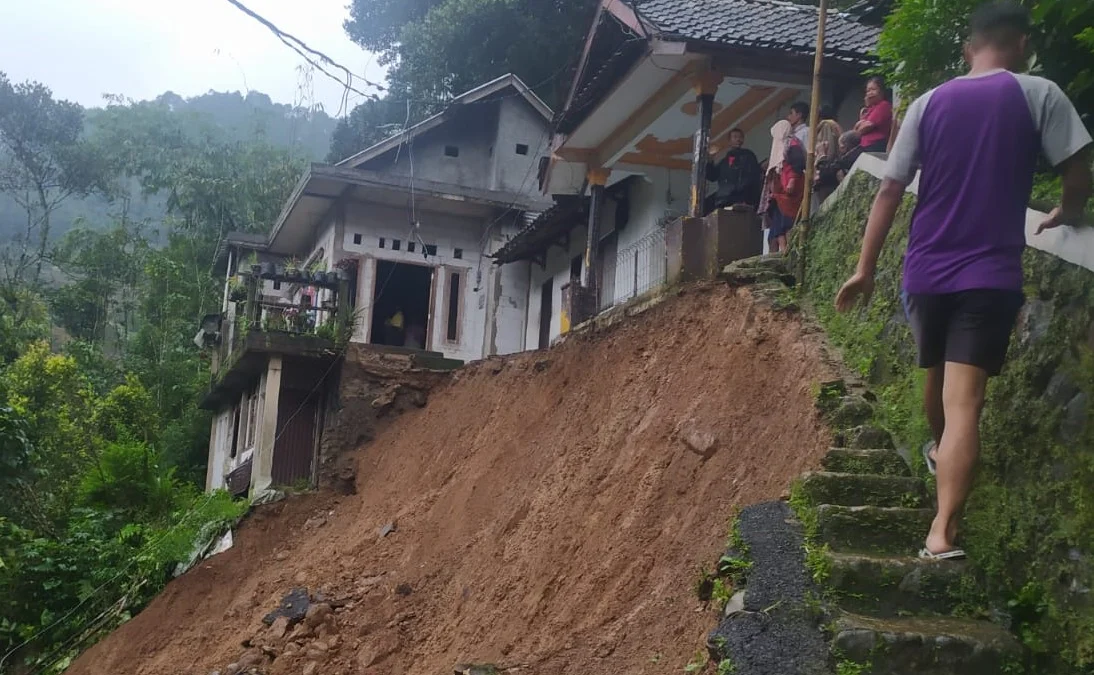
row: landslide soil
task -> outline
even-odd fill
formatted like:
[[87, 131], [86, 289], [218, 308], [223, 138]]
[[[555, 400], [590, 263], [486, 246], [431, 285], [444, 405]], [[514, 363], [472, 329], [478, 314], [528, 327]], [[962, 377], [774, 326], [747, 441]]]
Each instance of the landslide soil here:
[[[818, 465], [829, 439], [814, 415], [810, 384], [832, 376], [815, 333], [794, 316], [774, 313], [753, 303], [747, 292], [712, 286], [692, 289], [603, 332], [573, 336], [555, 349], [470, 365], [431, 394], [427, 407], [402, 416], [359, 451], [357, 495], [307, 495], [257, 509], [237, 530], [234, 549], [206, 561], [174, 582], [140, 614], [84, 654], [67, 671], [73, 675], [136, 673], [143, 675], [206, 675], [243, 659], [262, 673], [447, 674], [456, 662], [493, 663], [525, 673], [561, 674], [680, 673], [717, 622], [713, 609], [702, 609], [692, 588], [698, 566], [714, 562], [724, 546], [728, 520], [740, 506], [780, 497], [799, 473]], [[260, 621], [295, 586], [347, 603], [314, 630], [296, 629], [295, 640], [266, 628]], [[717, 440], [707, 459], [690, 449], [686, 438], [704, 440]], [[378, 531], [392, 521], [397, 529], [384, 538]]]

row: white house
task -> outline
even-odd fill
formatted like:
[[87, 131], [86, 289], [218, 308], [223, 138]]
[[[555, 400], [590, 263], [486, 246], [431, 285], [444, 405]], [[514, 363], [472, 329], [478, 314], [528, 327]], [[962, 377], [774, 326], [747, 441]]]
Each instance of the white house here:
[[426, 364], [467, 361], [524, 350], [530, 270], [528, 262], [498, 268], [489, 257], [551, 203], [538, 191], [537, 176], [549, 149], [552, 112], [518, 77], [508, 75], [452, 99], [440, 113], [333, 166], [313, 164], [302, 177], [267, 237], [231, 235], [222, 244], [216, 267], [225, 274], [225, 297], [218, 330], [207, 333], [209, 342], [219, 340], [213, 367], [213, 384], [203, 404], [216, 413], [211, 431], [207, 485], [210, 490], [228, 485], [237, 492], [314, 479], [327, 391], [345, 340], [412, 353]]

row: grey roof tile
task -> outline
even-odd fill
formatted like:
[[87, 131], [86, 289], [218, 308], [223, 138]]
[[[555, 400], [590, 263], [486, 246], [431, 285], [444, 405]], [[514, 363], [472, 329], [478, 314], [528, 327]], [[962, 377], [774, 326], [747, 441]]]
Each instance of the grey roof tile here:
[[[640, 15], [666, 35], [731, 46], [758, 47], [810, 54], [815, 47], [818, 13], [818, 8], [776, 0], [637, 0], [634, 4]], [[865, 25], [848, 16], [835, 12], [829, 12], [826, 28], [826, 56], [853, 62], [868, 62], [875, 47], [880, 30], [876, 27]]]

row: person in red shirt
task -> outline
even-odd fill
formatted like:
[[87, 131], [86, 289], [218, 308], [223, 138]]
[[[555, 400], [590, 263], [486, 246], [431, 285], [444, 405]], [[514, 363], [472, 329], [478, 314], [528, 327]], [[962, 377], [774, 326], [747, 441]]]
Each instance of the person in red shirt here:
[[887, 99], [884, 79], [876, 75], [868, 79], [864, 101], [865, 105], [860, 114], [860, 119], [853, 130], [860, 134], [862, 147], [864, 152], [887, 152], [889, 138], [891, 133], [893, 118], [893, 112], [892, 105]]
[[787, 235], [792, 228], [799, 212], [804, 194], [804, 173], [806, 158], [804, 148], [796, 138], [790, 141], [784, 160], [778, 174], [772, 176], [771, 190], [777, 206], [773, 211], [768, 235], [770, 252], [775, 253], [781, 252], [785, 253], [787, 249]]

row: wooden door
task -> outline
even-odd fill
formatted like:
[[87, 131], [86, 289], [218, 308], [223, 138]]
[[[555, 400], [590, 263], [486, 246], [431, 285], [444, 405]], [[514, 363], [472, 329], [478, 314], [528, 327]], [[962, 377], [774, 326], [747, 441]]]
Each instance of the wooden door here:
[[315, 435], [318, 404], [320, 393], [302, 390], [282, 389], [278, 405], [277, 436], [274, 447], [272, 479], [274, 485], [290, 486], [305, 480], [310, 484], [313, 480], [313, 468], [315, 453]]

